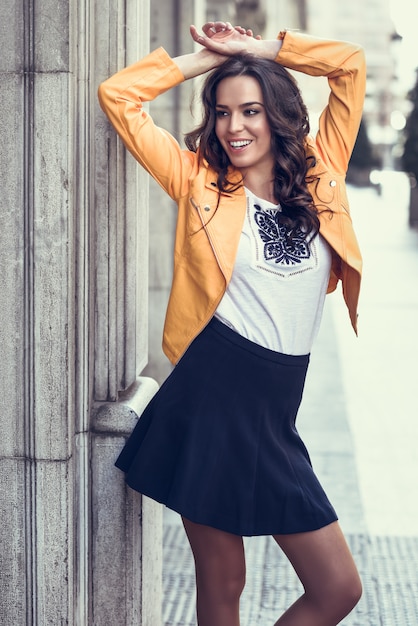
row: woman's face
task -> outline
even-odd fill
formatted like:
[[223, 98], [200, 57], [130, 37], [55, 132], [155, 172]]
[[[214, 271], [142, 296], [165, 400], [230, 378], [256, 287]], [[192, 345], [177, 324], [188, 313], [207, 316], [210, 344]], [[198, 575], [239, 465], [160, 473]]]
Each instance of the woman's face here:
[[257, 80], [250, 76], [238, 76], [223, 79], [218, 85], [216, 95], [216, 120], [215, 129], [216, 135], [232, 164], [244, 174], [250, 169], [256, 168], [264, 177], [270, 175], [273, 169], [273, 157], [271, 149], [271, 134], [264, 106], [261, 88]]

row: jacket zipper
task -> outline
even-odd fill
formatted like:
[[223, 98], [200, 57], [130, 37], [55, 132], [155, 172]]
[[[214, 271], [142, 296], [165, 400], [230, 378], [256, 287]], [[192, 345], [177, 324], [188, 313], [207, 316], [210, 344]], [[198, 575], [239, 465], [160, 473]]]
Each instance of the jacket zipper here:
[[201, 221], [202, 225], [211, 247], [217, 263], [221, 272], [226, 282], [226, 278], [221, 265], [218, 255], [214, 246], [213, 241], [208, 230], [206, 222], [204, 221], [200, 206], [196, 203], [192, 197], [190, 197], [190, 202], [197, 212]]
[[[196, 210], [202, 223], [203, 228], [205, 232], [215, 257], [217, 263], [224, 278], [226, 285], [226, 278], [222, 270], [219, 260], [219, 258], [214, 247], [205, 222], [204, 222], [200, 207], [191, 196], [190, 201], [192, 205]], [[198, 334], [200, 334], [203, 330], [209, 323], [213, 316], [215, 311], [225, 292], [225, 289], [220, 298], [216, 301], [214, 306], [208, 318], [204, 322], [201, 326], [198, 332], [185, 347], [181, 355], [177, 357], [176, 364], [180, 360], [187, 350]]]

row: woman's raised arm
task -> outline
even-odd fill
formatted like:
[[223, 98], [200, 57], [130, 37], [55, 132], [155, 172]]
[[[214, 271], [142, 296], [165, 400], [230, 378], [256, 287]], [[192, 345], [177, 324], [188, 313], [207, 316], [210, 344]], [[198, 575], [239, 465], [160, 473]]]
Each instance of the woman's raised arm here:
[[194, 25], [190, 25], [190, 33], [194, 41], [203, 47], [198, 51], [177, 57], [173, 59], [186, 79], [203, 74], [220, 65], [227, 57], [244, 52], [248, 52], [261, 57], [275, 59], [280, 49], [282, 42], [278, 40], [262, 40], [258, 37], [254, 37], [251, 29], [245, 29], [239, 26], [234, 27], [229, 22], [208, 22], [202, 28], [202, 35]]

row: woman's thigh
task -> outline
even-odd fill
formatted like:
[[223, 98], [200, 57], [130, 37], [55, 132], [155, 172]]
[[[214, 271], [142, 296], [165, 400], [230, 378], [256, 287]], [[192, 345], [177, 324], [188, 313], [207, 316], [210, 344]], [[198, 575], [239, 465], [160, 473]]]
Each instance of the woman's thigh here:
[[203, 585], [212, 587], [215, 593], [215, 589], [222, 590], [227, 594], [228, 590], [233, 593], [234, 588], [236, 593], [243, 588], [245, 581], [245, 557], [243, 541], [242, 537], [225, 532], [211, 527], [195, 523], [183, 518], [183, 523], [195, 560], [197, 582]]

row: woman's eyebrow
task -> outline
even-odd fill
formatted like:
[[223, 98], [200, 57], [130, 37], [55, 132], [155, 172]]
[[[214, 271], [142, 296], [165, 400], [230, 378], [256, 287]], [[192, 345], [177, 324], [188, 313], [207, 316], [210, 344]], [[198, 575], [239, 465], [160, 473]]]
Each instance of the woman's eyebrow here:
[[[239, 105], [238, 104], [239, 108], [245, 108], [249, 106], [256, 105], [263, 106], [264, 108], [264, 104], [258, 101], [253, 101], [249, 102], [243, 103]], [[218, 104], [218, 103], [214, 106], [216, 106], [216, 108], [228, 109], [229, 108], [228, 105]]]

